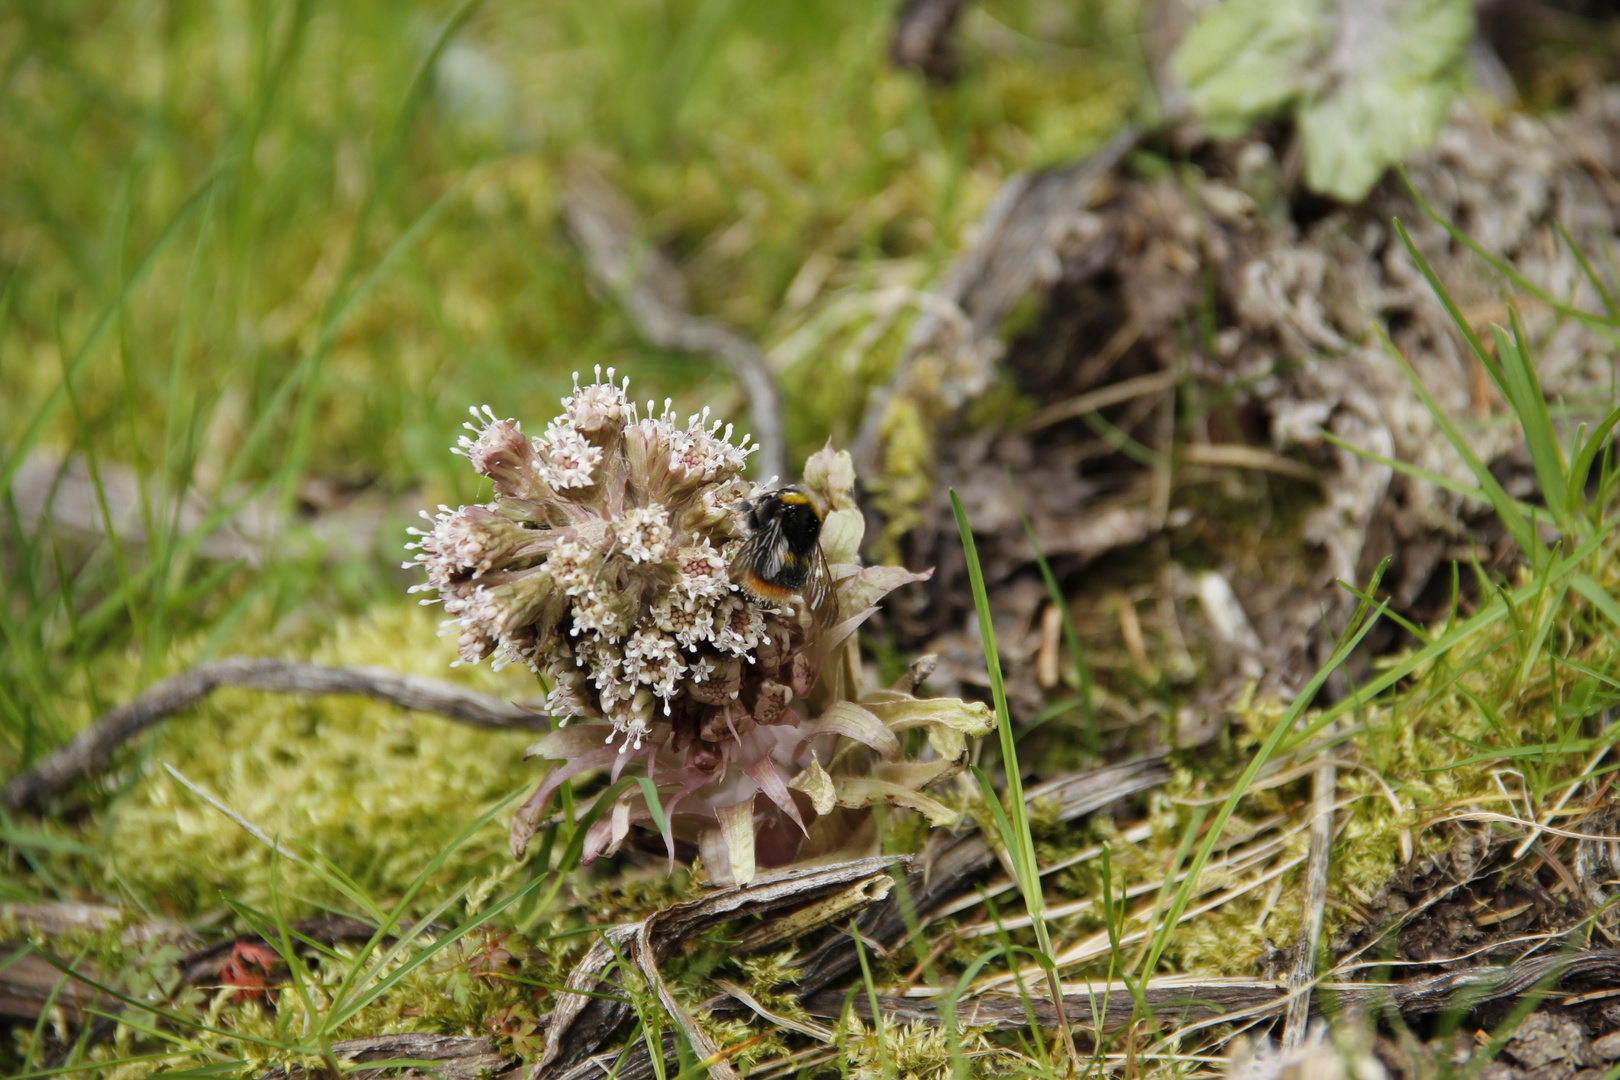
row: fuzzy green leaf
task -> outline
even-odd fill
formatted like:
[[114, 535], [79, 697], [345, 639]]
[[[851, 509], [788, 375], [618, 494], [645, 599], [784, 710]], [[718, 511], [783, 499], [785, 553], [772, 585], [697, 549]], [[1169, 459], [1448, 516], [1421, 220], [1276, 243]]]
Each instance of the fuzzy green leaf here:
[[862, 707], [882, 720], [890, 730], [897, 732], [921, 726], [943, 725], [968, 736], [982, 736], [994, 730], [996, 722], [994, 713], [984, 704], [952, 698], [911, 699], [890, 702], [865, 702]]
[[857, 778], [838, 782], [836, 788], [838, 805], [850, 808], [861, 808], [881, 803], [911, 809], [923, 814], [932, 826], [938, 827], [954, 825], [959, 816], [957, 812], [934, 799], [905, 785], [882, 780]]
[[1306, 183], [1312, 190], [1350, 203], [1362, 200], [1387, 167], [1434, 142], [1459, 83], [1474, 19], [1470, 0], [1226, 0], [1201, 18], [1174, 57], [1174, 69], [1185, 80], [1198, 115], [1215, 137], [1233, 137], [1285, 107], [1294, 109], [1304, 149]]
[[1387, 168], [1434, 142], [1457, 88], [1467, 45], [1473, 29], [1473, 9], [1468, 0], [1341, 0], [1334, 44], [1326, 59], [1323, 91], [1302, 103], [1298, 117], [1305, 155], [1305, 182], [1314, 191], [1348, 202], [1361, 201]]
[[1608, 436], [1620, 421], [1620, 409], [1615, 409], [1599, 423], [1595, 430], [1580, 445], [1570, 470], [1566, 498], [1567, 504], [1576, 505], [1583, 500], [1585, 486], [1597, 456], [1607, 445]]
[[1309, 69], [1322, 56], [1329, 40], [1326, 0], [1227, 0], [1204, 15], [1187, 36], [1172, 60], [1176, 73], [1187, 82], [1195, 108], [1210, 133], [1217, 138], [1237, 137], [1254, 123], [1286, 107], [1309, 88]]

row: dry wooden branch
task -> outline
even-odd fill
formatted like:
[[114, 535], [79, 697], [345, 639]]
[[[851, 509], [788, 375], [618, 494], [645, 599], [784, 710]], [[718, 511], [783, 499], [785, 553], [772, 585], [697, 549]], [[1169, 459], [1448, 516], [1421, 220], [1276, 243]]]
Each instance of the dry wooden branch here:
[[[109, 905], [74, 902], [47, 902], [32, 904], [0, 904], [0, 934], [16, 929], [24, 936], [38, 936], [50, 937], [80, 931], [98, 932], [118, 924], [127, 917], [124, 909]], [[120, 939], [126, 944], [136, 944], [152, 940], [183, 941], [196, 936], [194, 932], [180, 924], [166, 921], [145, 920], [124, 926]]]
[[[718, 923], [752, 914], [759, 914], [815, 902], [863, 881], [879, 886], [889, 883], [892, 871], [911, 862], [907, 856], [867, 858], [825, 867], [790, 869], [756, 879], [751, 885], [726, 888], [655, 913], [642, 922], [611, 928], [583, 956], [568, 979], [567, 990], [559, 995], [547, 1027], [545, 1051], [530, 1075], [530, 1080], [561, 1076], [590, 1056], [631, 1011], [627, 1002], [583, 994], [598, 987], [602, 973], [620, 956], [628, 957], [682, 1027], [695, 1050], [704, 1058], [713, 1058], [709, 1075], [735, 1078], [737, 1074], [676, 1001], [659, 973], [658, 966], [693, 936]], [[887, 894], [881, 888], [871, 893], [873, 900]]]
[[[562, 1075], [556, 1080], [607, 1080], [610, 1076], [616, 1080], [649, 1080], [658, 1075], [658, 1070], [649, 1053], [645, 1040], [637, 1040], [629, 1046], [596, 1054], [586, 1058]], [[665, 1063], [677, 1059], [676, 1037], [673, 1032], [664, 1032], [661, 1041], [661, 1055]]]
[[[90, 1007], [115, 1013], [122, 1006], [99, 992], [88, 980], [100, 981], [101, 974], [94, 965], [81, 963], [77, 970], [82, 979], [71, 978], [57, 965], [70, 966], [58, 956], [25, 951], [15, 956], [9, 955], [26, 940], [48, 939], [64, 934], [103, 931], [119, 924], [127, 915], [122, 909], [111, 906], [70, 902], [0, 905], [0, 957], [10, 957], [0, 963], [0, 1017], [33, 1023], [48, 1007], [58, 1007], [71, 1023], [83, 1023]], [[197, 935], [177, 923], [145, 920], [124, 925], [119, 938], [126, 946], [152, 942], [187, 943]]]
[[254, 495], [250, 485], [236, 484], [214, 493], [195, 485], [161, 498], [133, 467], [114, 461], [99, 460], [93, 474], [85, 458], [37, 448], [25, 458], [12, 481], [12, 507], [0, 507], [0, 523], [15, 509], [16, 524], [27, 535], [44, 529], [73, 546], [102, 542], [110, 533], [127, 549], [142, 548], [152, 542], [145, 529], [149, 521], [169, 522], [175, 536], [194, 536], [196, 555], [208, 561], [241, 561], [260, 567], [272, 557], [315, 552], [328, 565], [372, 551], [380, 531], [391, 521], [406, 513], [409, 500], [392, 501], [375, 490], [330, 498], [318, 477], [304, 481], [299, 492], [318, 512], [309, 517], [287, 513], [273, 495]]
[[[1369, 1009], [1390, 1003], [1409, 1017], [1515, 997], [1537, 987], [1577, 981], [1604, 984], [1620, 979], [1620, 950], [1592, 950], [1570, 954], [1533, 957], [1502, 968], [1482, 969], [1394, 983], [1329, 983], [1316, 986], [1313, 1001]], [[1287, 1009], [1290, 995], [1281, 983], [1261, 980], [1171, 978], [1151, 980], [1142, 990], [1160, 1020], [1184, 1023], [1277, 1017]], [[354, 1062], [407, 1059], [440, 1061], [446, 1080], [468, 1080], [480, 1074], [502, 1080], [517, 1076], [517, 1062], [495, 1052], [490, 1040], [410, 1033], [338, 1042], [331, 1049], [342, 1060]], [[580, 1054], [574, 1066], [557, 1074], [559, 1080], [577, 1080], [612, 1073], [628, 1080], [641, 1080], [654, 1072], [643, 1042], [625, 1049], [593, 1056], [594, 1045]], [[958, 1001], [953, 1010], [958, 1025], [1007, 1029], [1028, 1027], [1031, 1016], [1019, 998], [997, 993]], [[1095, 1006], [1105, 1031], [1117, 1029], [1133, 1019], [1134, 1001], [1123, 983], [1065, 996], [1066, 1010], [1085, 1024]], [[937, 999], [878, 996], [878, 1007], [886, 1018], [902, 1022], [941, 1023]], [[809, 1015], [836, 1020], [842, 1016], [849, 995], [826, 988], [802, 1000]], [[1030, 1001], [1036, 1024], [1051, 1025], [1057, 1016], [1049, 1001], [1037, 998]], [[305, 1071], [275, 1069], [260, 1080], [310, 1080]], [[868, 996], [858, 993], [852, 1001], [855, 1013], [869, 1022], [872, 1011]], [[374, 1080], [378, 1073], [364, 1070], [353, 1074], [363, 1080]], [[673, 1053], [672, 1035], [665, 1034], [666, 1057]], [[410, 1069], [398, 1075], [416, 1077], [425, 1075]]]
[[89, 983], [101, 979], [100, 970], [88, 966], [80, 970], [81, 980], [66, 976], [57, 964], [67, 964], [57, 956], [55, 964], [39, 953], [23, 951], [18, 955], [9, 955], [16, 949], [28, 947], [6, 942], [4, 968], [0, 972], [0, 1018], [34, 1023], [46, 1008], [60, 1009], [63, 1016], [71, 1023], [83, 1023], [90, 1009], [115, 1010], [120, 1006]]
[[[1310, 996], [1315, 1005], [1334, 1001], [1338, 1007], [1370, 1009], [1391, 1004], [1407, 1017], [1475, 1006], [1572, 981], [1610, 986], [1620, 974], [1620, 950], [1590, 950], [1533, 957], [1499, 968], [1484, 968], [1386, 984], [1334, 982], [1319, 983]], [[1293, 995], [1277, 981], [1224, 978], [1201, 980], [1181, 976], [1151, 980], [1141, 989], [1160, 1021], [1189, 1023], [1219, 1019], [1280, 1017], [1288, 1008]], [[1134, 1019], [1135, 1002], [1124, 983], [1092, 987], [1088, 993], [1064, 994], [1065, 1011], [1077, 1026], [1086, 1027], [1092, 1016], [1101, 1016], [1104, 1031], [1117, 1029]], [[1019, 996], [999, 992], [960, 999], [953, 1009], [958, 1025], [1024, 1029], [1031, 1018]], [[891, 1020], [937, 1024], [943, 1021], [936, 999], [878, 996], [879, 1009]], [[848, 994], [825, 989], [801, 1000], [809, 1015], [834, 1019], [842, 1015]], [[1035, 1022], [1043, 1026], [1055, 1023], [1057, 1014], [1049, 999], [1031, 998]], [[864, 994], [854, 996], [855, 1013], [869, 1020], [872, 1008]]]
[[[101, 993], [94, 984], [119, 973], [103, 973], [93, 964], [72, 965], [48, 949], [50, 938], [77, 932], [107, 930], [129, 917], [123, 909], [100, 905], [59, 903], [55, 904], [0, 905], [0, 957], [12, 951], [24, 938], [47, 938], [41, 951], [22, 953], [0, 967], [0, 1016], [33, 1023], [47, 1007], [60, 1007], [71, 1022], [82, 1025], [87, 1019], [91, 1007], [106, 1016], [121, 1013], [124, 1004]], [[249, 934], [220, 941], [191, 951], [176, 962], [179, 986], [210, 986], [225, 982], [224, 967], [239, 944], [267, 944], [261, 936]], [[307, 940], [332, 945], [369, 940], [376, 933], [376, 924], [356, 918], [329, 916], [291, 923], [296, 945], [303, 952]], [[193, 943], [199, 935], [181, 924], [144, 920], [124, 924], [119, 939], [129, 945], [154, 941], [182, 944]], [[92, 1027], [88, 1040], [93, 1043], [112, 1034], [111, 1026], [102, 1031]], [[397, 933], [417, 934], [416, 924], [404, 923]], [[443, 932], [443, 926], [422, 926], [422, 932]], [[382, 939], [390, 945], [397, 938], [389, 934]]]
[[[345, 1080], [378, 1080], [385, 1076], [395, 1080], [476, 1080], [493, 1077], [500, 1080], [521, 1075], [521, 1063], [514, 1057], [500, 1053], [490, 1038], [407, 1032], [342, 1041], [331, 1044], [331, 1053], [340, 1062], [430, 1061], [436, 1063], [431, 1069], [386, 1067], [345, 1071]], [[259, 1080], [314, 1080], [325, 1075], [325, 1069], [285, 1068], [279, 1066], [263, 1074]]]
[[67, 788], [73, 781], [105, 765], [119, 745], [165, 718], [192, 706], [219, 687], [229, 686], [301, 694], [358, 694], [492, 730], [548, 730], [547, 716], [533, 708], [500, 700], [459, 686], [374, 667], [330, 667], [312, 663], [266, 658], [230, 658], [203, 664], [156, 683], [125, 704], [109, 711], [66, 746], [54, 751], [32, 769], [12, 779], [0, 794], [0, 803], [10, 812], [36, 807]]
[[569, 233], [584, 254], [593, 277], [620, 302], [644, 338], [662, 349], [717, 356], [741, 382], [750, 400], [750, 413], [759, 450], [754, 458], [759, 477], [785, 476], [785, 441], [779, 390], [762, 353], [750, 340], [720, 322], [690, 313], [683, 279], [674, 265], [655, 247], [643, 240], [645, 231], [631, 205], [596, 172], [578, 164], [570, 171], [563, 197], [563, 214]]
[[897, 17], [890, 47], [890, 59], [898, 67], [921, 71], [933, 83], [948, 83], [953, 82], [960, 68], [960, 60], [951, 34], [966, 4], [966, 0], [907, 0]]

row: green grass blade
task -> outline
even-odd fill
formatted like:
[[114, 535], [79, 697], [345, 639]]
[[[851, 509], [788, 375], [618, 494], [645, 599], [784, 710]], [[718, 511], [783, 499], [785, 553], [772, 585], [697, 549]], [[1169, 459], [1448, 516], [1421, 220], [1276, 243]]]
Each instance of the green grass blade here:
[[[393, 972], [341, 1007], [336, 1007], [326, 1015], [324, 1026], [327, 1031], [333, 1030], [384, 994], [408, 975], [440, 952], [472, 931], [489, 922], [522, 899], [526, 894], [538, 887], [543, 879], [534, 879], [477, 915], [466, 920], [446, 934], [420, 950]], [[451, 901], [447, 901], [436, 910], [443, 912]]]
[[1578, 506], [1585, 504], [1585, 488], [1589, 478], [1591, 468], [1599, 454], [1609, 446], [1609, 435], [1620, 421], [1620, 407], [1609, 413], [1580, 444], [1570, 467], [1566, 497], [1567, 505]]
[[[1433, 640], [1431, 644], [1413, 651], [1369, 681], [1357, 697], [1339, 703], [1325, 710], [1295, 737], [1284, 743], [1285, 752], [1313, 737], [1328, 725], [1345, 718], [1350, 711], [1361, 707], [1365, 700], [1375, 697], [1446, 655], [1466, 641], [1484, 635], [1510, 616], [1512, 605], [1530, 603], [1542, 586], [1539, 580], [1494, 597], [1473, 615]], [[1554, 562], [1544, 574], [1557, 582], [1579, 570], [1615, 529], [1619, 521], [1606, 524], [1568, 556]]]
[[[1458, 243], [1479, 257], [1516, 286], [1561, 314], [1574, 319], [1607, 338], [1616, 345], [1620, 345], [1620, 338], [1614, 322], [1563, 302], [1527, 278], [1512, 264], [1489, 252], [1433, 207], [1422, 195], [1406, 174], [1404, 169], [1400, 169], [1402, 177], [1422, 212], [1439, 225]], [[1405, 238], [1405, 229], [1397, 221], [1397, 228]], [[1407, 237], [1407, 247], [1417, 254]], [[1428, 264], [1420, 259], [1420, 267], [1426, 268]], [[1426, 271], [1425, 276], [1431, 276], [1432, 271]]]
[[1591, 286], [1598, 295], [1610, 320], [1620, 326], [1620, 309], [1611, 292], [1596, 272], [1585, 254], [1575, 242], [1562, 221], [1554, 222], [1563, 241]]
[[883, 1032], [882, 1025], [883, 1014], [857, 922], [852, 919], [849, 926], [850, 935], [854, 942], [864, 985], [868, 998], [880, 1060], [881, 1074], [887, 1078], [895, 1077], [894, 1067]]
[[668, 826], [655, 783], [648, 777], [643, 776], [635, 778], [642, 792], [654, 826], [662, 833], [668, 833]]
[[1620, 631], [1620, 605], [1609, 592], [1587, 573], [1579, 572], [1571, 575], [1569, 582], [1574, 591], [1590, 602], [1616, 629]]
[[[964, 547], [980, 632], [985, 651], [1007, 788], [1007, 810], [1015, 835], [1009, 838], [1009, 854], [1016, 866], [1023, 867], [1022, 873], [1028, 874], [1036, 864], [1033, 843], [1028, 830], [1027, 815], [1005, 687], [1000, 665], [987, 593], [970, 526], [959, 498], [953, 490], [951, 500]], [[1034, 900], [1031, 915], [1038, 919], [1042, 908], [1038, 881], [1026, 877], [1020, 886], [1028, 891], [1033, 883]]]
[[[418, 873], [392, 908], [384, 914], [369, 897], [365, 898], [366, 909], [376, 913], [378, 925], [372, 937], [358, 953], [356, 962], [346, 974], [332, 997], [334, 1003], [343, 1001], [359, 980], [370, 977], [362, 974], [363, 960], [399, 925], [414, 898], [450, 857], [507, 806], [528, 789], [526, 785], [509, 793], [473, 821], [454, 838]], [[373, 967], [373, 971], [380, 970], [409, 945], [407, 935], [400, 933], [395, 945]]]
[[[1397, 459], [1388, 457], [1358, 446], [1330, 432], [1322, 431], [1322, 436], [1325, 442], [1356, 454], [1366, 460], [1386, 466], [1403, 475], [1429, 483], [1441, 489], [1470, 498], [1489, 501], [1488, 495], [1476, 484], [1470, 485]], [[1532, 508], [1530, 504], [1514, 499], [1513, 504], [1521, 515], [1527, 518]]]
[[0, 491], [9, 492], [17, 471], [65, 400], [69, 386], [78, 379], [116, 324], [134, 293], [184, 224], [197, 209], [205, 203], [217, 178], [217, 173], [205, 178], [173, 215], [137, 265], [126, 278], [115, 296], [101, 312], [85, 340], [66, 364], [64, 382], [56, 387], [42, 404], [19, 439], [10, 445], [0, 469]]
[[42, 960], [71, 979], [136, 1009], [168, 1021], [182, 1030], [197, 1029], [230, 1039], [237, 1039], [284, 1052], [302, 1052], [302, 1047], [210, 1025], [183, 1014], [175, 1013], [118, 991], [65, 965], [36, 945], [29, 945], [30, 950]]
[[1512, 349], [1502, 352], [1505, 337], [1499, 328], [1493, 327], [1505, 376], [1516, 388], [1515, 412], [1524, 434], [1543, 497], [1561, 529], [1570, 529], [1567, 498], [1568, 465], [1556, 433], [1535, 366], [1527, 334], [1516, 309], [1509, 307], [1510, 323], [1513, 333]]
[[1517, 503], [1504, 490], [1489, 469], [1478, 457], [1467, 438], [1434, 399], [1410, 365], [1380, 328], [1374, 328], [1375, 333], [1386, 351], [1395, 361], [1420, 400], [1479, 482], [1480, 488], [1521, 549], [1527, 553], [1537, 550], [1540, 545], [1526, 516], [1519, 511]]
[[1434, 270], [1412, 241], [1402, 222], [1398, 218], [1393, 220], [1394, 227], [1410, 255], [1461, 336], [1505, 400], [1510, 400], [1511, 396], [1503, 381], [1500, 370]]
[[[1054, 955], [1044, 914], [1044, 899], [1017, 756], [1016, 745], [994, 634], [986, 586], [966, 512], [954, 488], [949, 494], [964, 550], [992, 691], [1007, 790], [1007, 814], [996, 822], [1006, 821], [1003, 838], [1019, 881], [1039, 950], [1049, 958]], [[1049, 961], [1046, 970], [1049, 991], [1058, 1018], [1061, 1037], [1071, 1063], [1079, 1061], [1064, 1012], [1062, 993], [1055, 967]], [[992, 807], [997, 802], [986, 795]]]

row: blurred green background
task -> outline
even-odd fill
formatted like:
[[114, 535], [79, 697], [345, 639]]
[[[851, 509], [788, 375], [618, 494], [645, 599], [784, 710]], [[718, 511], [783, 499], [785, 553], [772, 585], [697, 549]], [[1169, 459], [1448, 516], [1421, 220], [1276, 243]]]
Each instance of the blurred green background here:
[[[674, 396], [682, 411], [708, 404], [746, 428], [746, 399], [715, 363], [648, 348], [621, 310], [597, 297], [557, 218], [558, 177], [583, 158], [625, 192], [686, 276], [697, 312], [726, 321], [765, 347], [787, 392], [792, 463], [828, 438], [847, 441], [868, 386], [885, 374], [918, 301], [1009, 172], [1086, 153], [1142, 105], [1144, 81], [1130, 0], [1002, 0], [973, 6], [959, 30], [963, 77], [943, 88], [891, 67], [887, 50], [897, 5], [848, 0], [761, 4], [729, 0], [558, 0], [552, 3], [69, 2], [6, 4], [0, 22], [0, 487], [5, 509], [0, 614], [0, 772], [15, 773], [120, 695], [178, 664], [229, 651], [280, 651], [346, 613], [405, 603], [400, 546], [415, 509], [479, 497], [474, 475], [449, 451], [469, 405], [485, 403], [540, 430], [576, 371], [616, 364], [638, 398]], [[213, 524], [244, 509], [284, 523], [272, 544], [221, 552], [203, 541]], [[113, 541], [40, 520], [41, 490], [75, 494], [89, 523], [119, 521]], [[193, 511], [175, 512], [181, 491], [195, 492]]]

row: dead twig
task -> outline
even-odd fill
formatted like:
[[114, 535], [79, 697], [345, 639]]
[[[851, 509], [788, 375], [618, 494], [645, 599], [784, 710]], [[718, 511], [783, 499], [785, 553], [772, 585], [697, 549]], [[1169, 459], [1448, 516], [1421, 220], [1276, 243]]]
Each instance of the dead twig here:
[[948, 84], [954, 81], [960, 69], [960, 58], [951, 35], [966, 5], [966, 0], [907, 0], [897, 17], [890, 47], [890, 60], [897, 67], [919, 71], [932, 83]]
[[1162, 393], [1175, 388], [1181, 380], [1175, 371], [1161, 371], [1124, 380], [1077, 396], [1042, 409], [1014, 429], [1025, 434], [1041, 430], [1046, 427], [1143, 396]]
[[161, 720], [193, 705], [222, 686], [301, 694], [358, 694], [492, 730], [549, 730], [549, 719], [540, 711], [446, 683], [373, 667], [336, 667], [270, 658], [230, 658], [203, 664], [156, 683], [129, 702], [109, 711], [66, 746], [54, 751], [33, 768], [11, 780], [0, 794], [0, 803], [10, 812], [39, 807], [79, 778], [105, 765], [120, 745]]
[[671, 994], [659, 971], [659, 965], [693, 936], [718, 923], [815, 902], [842, 893], [852, 885], [865, 884], [873, 902], [886, 897], [891, 875], [911, 861], [908, 856], [880, 856], [822, 867], [789, 869], [759, 878], [749, 885], [725, 888], [654, 913], [641, 922], [609, 928], [575, 965], [564, 992], [559, 994], [547, 1028], [545, 1051], [530, 1073], [531, 1080], [570, 1075], [570, 1070], [589, 1057], [631, 1012], [628, 1001], [584, 994], [598, 986], [602, 974], [618, 959], [627, 955], [673, 1018], [681, 1025], [697, 1054], [708, 1063], [712, 1077], [737, 1077], [724, 1052], [713, 1044]]
[[760, 478], [786, 475], [785, 440], [779, 389], [760, 349], [739, 333], [717, 321], [691, 314], [684, 282], [677, 268], [654, 246], [644, 240], [645, 231], [632, 206], [595, 171], [578, 164], [570, 172], [563, 196], [563, 215], [569, 233], [583, 253], [592, 276], [619, 301], [643, 337], [656, 346], [685, 353], [715, 355], [734, 373], [747, 392], [758, 451], [754, 459]]
[[150, 521], [170, 522], [172, 536], [193, 536], [196, 556], [214, 562], [244, 561], [251, 566], [262, 566], [274, 555], [317, 553], [327, 565], [370, 551], [382, 527], [406, 507], [368, 489], [335, 494], [317, 477], [300, 484], [300, 498], [316, 511], [312, 516], [294, 515], [280, 508], [274, 496], [254, 495], [249, 484], [235, 484], [214, 493], [200, 483], [159, 496], [132, 466], [112, 461], [98, 462], [94, 474], [81, 454], [64, 456], [50, 450], [34, 450], [22, 461], [11, 484], [12, 507], [0, 507], [0, 522], [15, 513], [15, 524], [29, 535], [44, 529], [77, 551], [115, 536], [127, 549], [147, 548], [155, 542], [145, 528]]
[[[501, 1053], [490, 1038], [407, 1032], [340, 1041], [330, 1045], [332, 1056], [343, 1063], [384, 1062], [435, 1062], [433, 1068], [386, 1066], [343, 1073], [350, 1080], [374, 1080], [386, 1076], [400, 1080], [435, 1077], [445, 1080], [480, 1080], [487, 1077], [505, 1078], [521, 1076], [521, 1063], [515, 1056]], [[323, 1074], [323, 1070], [278, 1066], [261, 1075], [260, 1080], [310, 1080]]]
[[[1370, 1011], [1387, 1004], [1409, 1017], [1480, 1005], [1569, 982], [1612, 984], [1620, 974], [1620, 948], [1530, 957], [1503, 967], [1482, 968], [1392, 983], [1323, 982], [1297, 995], [1317, 1004], [1333, 1001], [1339, 1009], [1358, 1008]], [[1233, 978], [1200, 979], [1176, 976], [1149, 980], [1141, 989], [1157, 1018], [1184, 1023], [1221, 1022], [1282, 1015], [1296, 994], [1276, 981]], [[1046, 998], [1024, 998], [1003, 991], [967, 996], [953, 1003], [956, 1024], [1007, 1029], [1028, 1027], [1032, 1018], [1042, 1027], [1056, 1022], [1057, 1012]], [[1136, 1019], [1136, 1003], [1124, 983], [1087, 985], [1064, 995], [1069, 1016], [1101, 1016], [1103, 1031], [1115, 1030]], [[878, 996], [878, 1006], [887, 1020], [942, 1024], [942, 1014], [934, 998]], [[835, 1019], [843, 1014], [847, 993], [826, 988], [800, 1001], [810, 1016]], [[853, 1012], [869, 1020], [872, 1007], [864, 994], [853, 997]]]
[[1293, 1051], [1301, 1045], [1307, 1030], [1311, 1001], [1308, 989], [1315, 976], [1316, 949], [1320, 938], [1327, 896], [1328, 877], [1334, 833], [1333, 820], [1337, 778], [1336, 764], [1330, 756], [1326, 755], [1314, 775], [1310, 849], [1306, 872], [1306, 894], [1304, 900], [1304, 915], [1296, 940], [1294, 961], [1289, 980], [1290, 996], [1282, 1045], [1286, 1051]]

